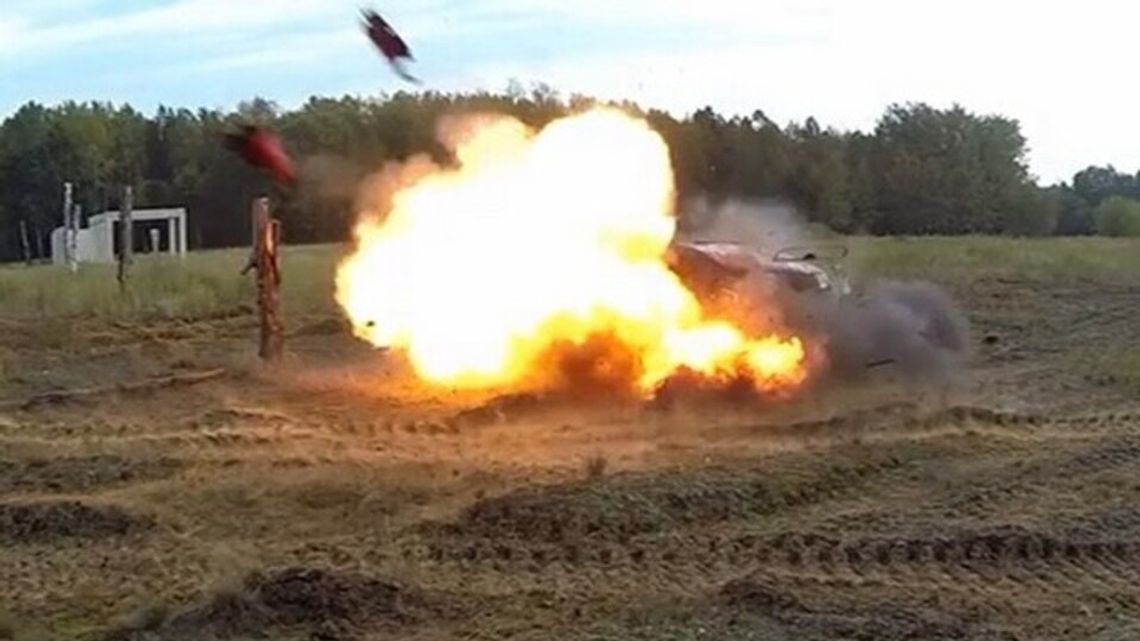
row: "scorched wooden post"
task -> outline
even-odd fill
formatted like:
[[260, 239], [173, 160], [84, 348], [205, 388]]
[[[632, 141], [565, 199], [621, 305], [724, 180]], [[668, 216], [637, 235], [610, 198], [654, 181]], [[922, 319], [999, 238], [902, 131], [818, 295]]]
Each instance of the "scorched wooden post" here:
[[279, 359], [283, 350], [283, 325], [280, 315], [279, 287], [281, 282], [279, 252], [280, 232], [280, 222], [271, 216], [268, 198], [262, 197], [254, 200], [252, 210], [253, 234], [252, 251], [248, 262], [242, 273], [247, 273], [251, 268], [257, 271], [258, 301], [260, 320], [260, 341], [259, 354], [262, 359], [269, 361], [275, 361]]

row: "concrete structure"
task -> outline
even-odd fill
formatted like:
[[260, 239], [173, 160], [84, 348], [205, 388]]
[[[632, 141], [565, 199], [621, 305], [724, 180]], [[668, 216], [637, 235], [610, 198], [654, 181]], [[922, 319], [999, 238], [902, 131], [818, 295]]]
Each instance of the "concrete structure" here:
[[[135, 253], [164, 253], [181, 256], [187, 252], [186, 212], [184, 208], [142, 209], [132, 211], [132, 223], [133, 237], [132, 248]], [[110, 211], [90, 217], [87, 228], [79, 228], [75, 241], [78, 262], [115, 262], [118, 254], [118, 225], [121, 212]], [[52, 263], [66, 264], [66, 227], [59, 227], [51, 232], [51, 247]]]

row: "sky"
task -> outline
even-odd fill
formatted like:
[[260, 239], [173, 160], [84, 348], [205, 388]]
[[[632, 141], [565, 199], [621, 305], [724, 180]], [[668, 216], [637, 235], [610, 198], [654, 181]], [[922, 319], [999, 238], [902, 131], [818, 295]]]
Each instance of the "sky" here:
[[[373, 5], [404, 35], [417, 59], [411, 68], [431, 90], [505, 89], [509, 82], [544, 82], [565, 95], [575, 93], [633, 101], [683, 115], [708, 104], [726, 114], [749, 114], [759, 108], [779, 124], [814, 116], [822, 125], [869, 131], [889, 104], [922, 101], [942, 108], [957, 103], [974, 112], [1016, 117], [1029, 141], [1029, 169], [1043, 184], [1066, 180], [1085, 166], [1111, 164], [1128, 173], [1140, 169], [1140, 112], [1136, 104], [1133, 32], [1140, 19], [1140, 4], [1131, 0], [1059, 0], [1051, 3], [1005, 0], [442, 0], [389, 0]], [[293, 108], [311, 96], [370, 95], [412, 88], [402, 83], [375, 54], [358, 26], [358, 12], [369, 0], [0, 0], [0, 118], [31, 100], [51, 104], [70, 99], [127, 102], [149, 113], [159, 105], [228, 108], [257, 94]]]

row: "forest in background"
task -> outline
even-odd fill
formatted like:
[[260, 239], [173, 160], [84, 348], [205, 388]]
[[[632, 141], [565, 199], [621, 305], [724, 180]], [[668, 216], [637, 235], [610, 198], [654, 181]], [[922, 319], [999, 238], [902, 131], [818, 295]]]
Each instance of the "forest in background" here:
[[[184, 206], [188, 209], [190, 246], [197, 249], [238, 245], [249, 242], [248, 206], [251, 198], [270, 189], [262, 175], [242, 164], [222, 143], [223, 134], [246, 122], [267, 125], [278, 131], [301, 169], [298, 188], [276, 194], [288, 243], [344, 241], [348, 238], [359, 181], [385, 164], [425, 152], [446, 164], [446, 152], [436, 140], [436, 123], [442, 115], [487, 112], [511, 115], [534, 127], [596, 102], [580, 95], [564, 99], [543, 85], [527, 90], [514, 86], [502, 93], [399, 93], [374, 97], [311, 98], [297, 109], [286, 110], [261, 97], [244, 102], [231, 111], [161, 107], [149, 116], [127, 105], [69, 102], [51, 107], [29, 101], [0, 124], [0, 262], [21, 259], [20, 223], [28, 230], [33, 257], [45, 257], [50, 230], [62, 223], [62, 182], [73, 182], [75, 200], [88, 215], [117, 207], [122, 184], [134, 185], [136, 207]], [[807, 220], [841, 232], [880, 235], [999, 234], [1017, 236], [1082, 235], [1140, 236], [1140, 175], [1092, 165], [1061, 184], [1041, 186], [1027, 170], [1027, 142], [1015, 118], [977, 114], [959, 106], [944, 109], [913, 103], [889, 106], [871, 132], [850, 132], [823, 126], [813, 118], [780, 125], [758, 110], [748, 115], [723, 115], [708, 106], [682, 118], [630, 104], [617, 105], [644, 116], [669, 144], [681, 203], [694, 196], [710, 199], [778, 200], [793, 205]]]

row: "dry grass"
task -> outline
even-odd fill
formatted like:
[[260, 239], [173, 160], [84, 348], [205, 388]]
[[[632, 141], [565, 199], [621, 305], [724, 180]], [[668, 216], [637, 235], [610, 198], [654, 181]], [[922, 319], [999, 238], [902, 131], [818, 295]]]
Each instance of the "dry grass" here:
[[980, 277], [992, 277], [1037, 281], [1062, 282], [1091, 279], [1104, 283], [1119, 283], [1133, 278], [1140, 270], [1140, 239], [1079, 238], [1019, 239], [999, 237], [893, 237], [889, 238], [850, 238], [852, 268], [858, 275], [898, 278], [918, 278], [966, 284]]
[[3, 611], [0, 611], [0, 641], [13, 641], [17, 636], [17, 630], [15, 620], [11, 615]]
[[[195, 252], [182, 259], [142, 256], [133, 271], [129, 294], [120, 293], [113, 265], [84, 265], [77, 276], [58, 266], [11, 266], [0, 268], [0, 317], [13, 318], [74, 316], [125, 319], [149, 317], [194, 318], [231, 311], [252, 305], [255, 287], [253, 277], [238, 274], [247, 256], [244, 249]], [[989, 237], [869, 238], [859, 237], [846, 239], [851, 248], [850, 270], [859, 277], [922, 278], [945, 282], [967, 283], [979, 277], [1024, 278], [1037, 281], [1065, 282], [1088, 279], [1115, 284], [1140, 273], [1140, 240], [1095, 238], [1021, 239]], [[282, 298], [289, 314], [336, 313], [332, 284], [336, 262], [346, 249], [340, 245], [288, 246], [284, 254]]]
[[[183, 258], [141, 256], [133, 267], [128, 292], [119, 291], [115, 265], [83, 265], [75, 275], [62, 266], [8, 266], [0, 269], [0, 316], [10, 318], [63, 317], [134, 318], [148, 317], [193, 318], [234, 310], [252, 304], [255, 294], [255, 276], [239, 274], [248, 254], [245, 249], [194, 252]], [[329, 312], [334, 309], [331, 284], [337, 258], [342, 250], [338, 245], [287, 247], [283, 255], [283, 298], [287, 313]]]

